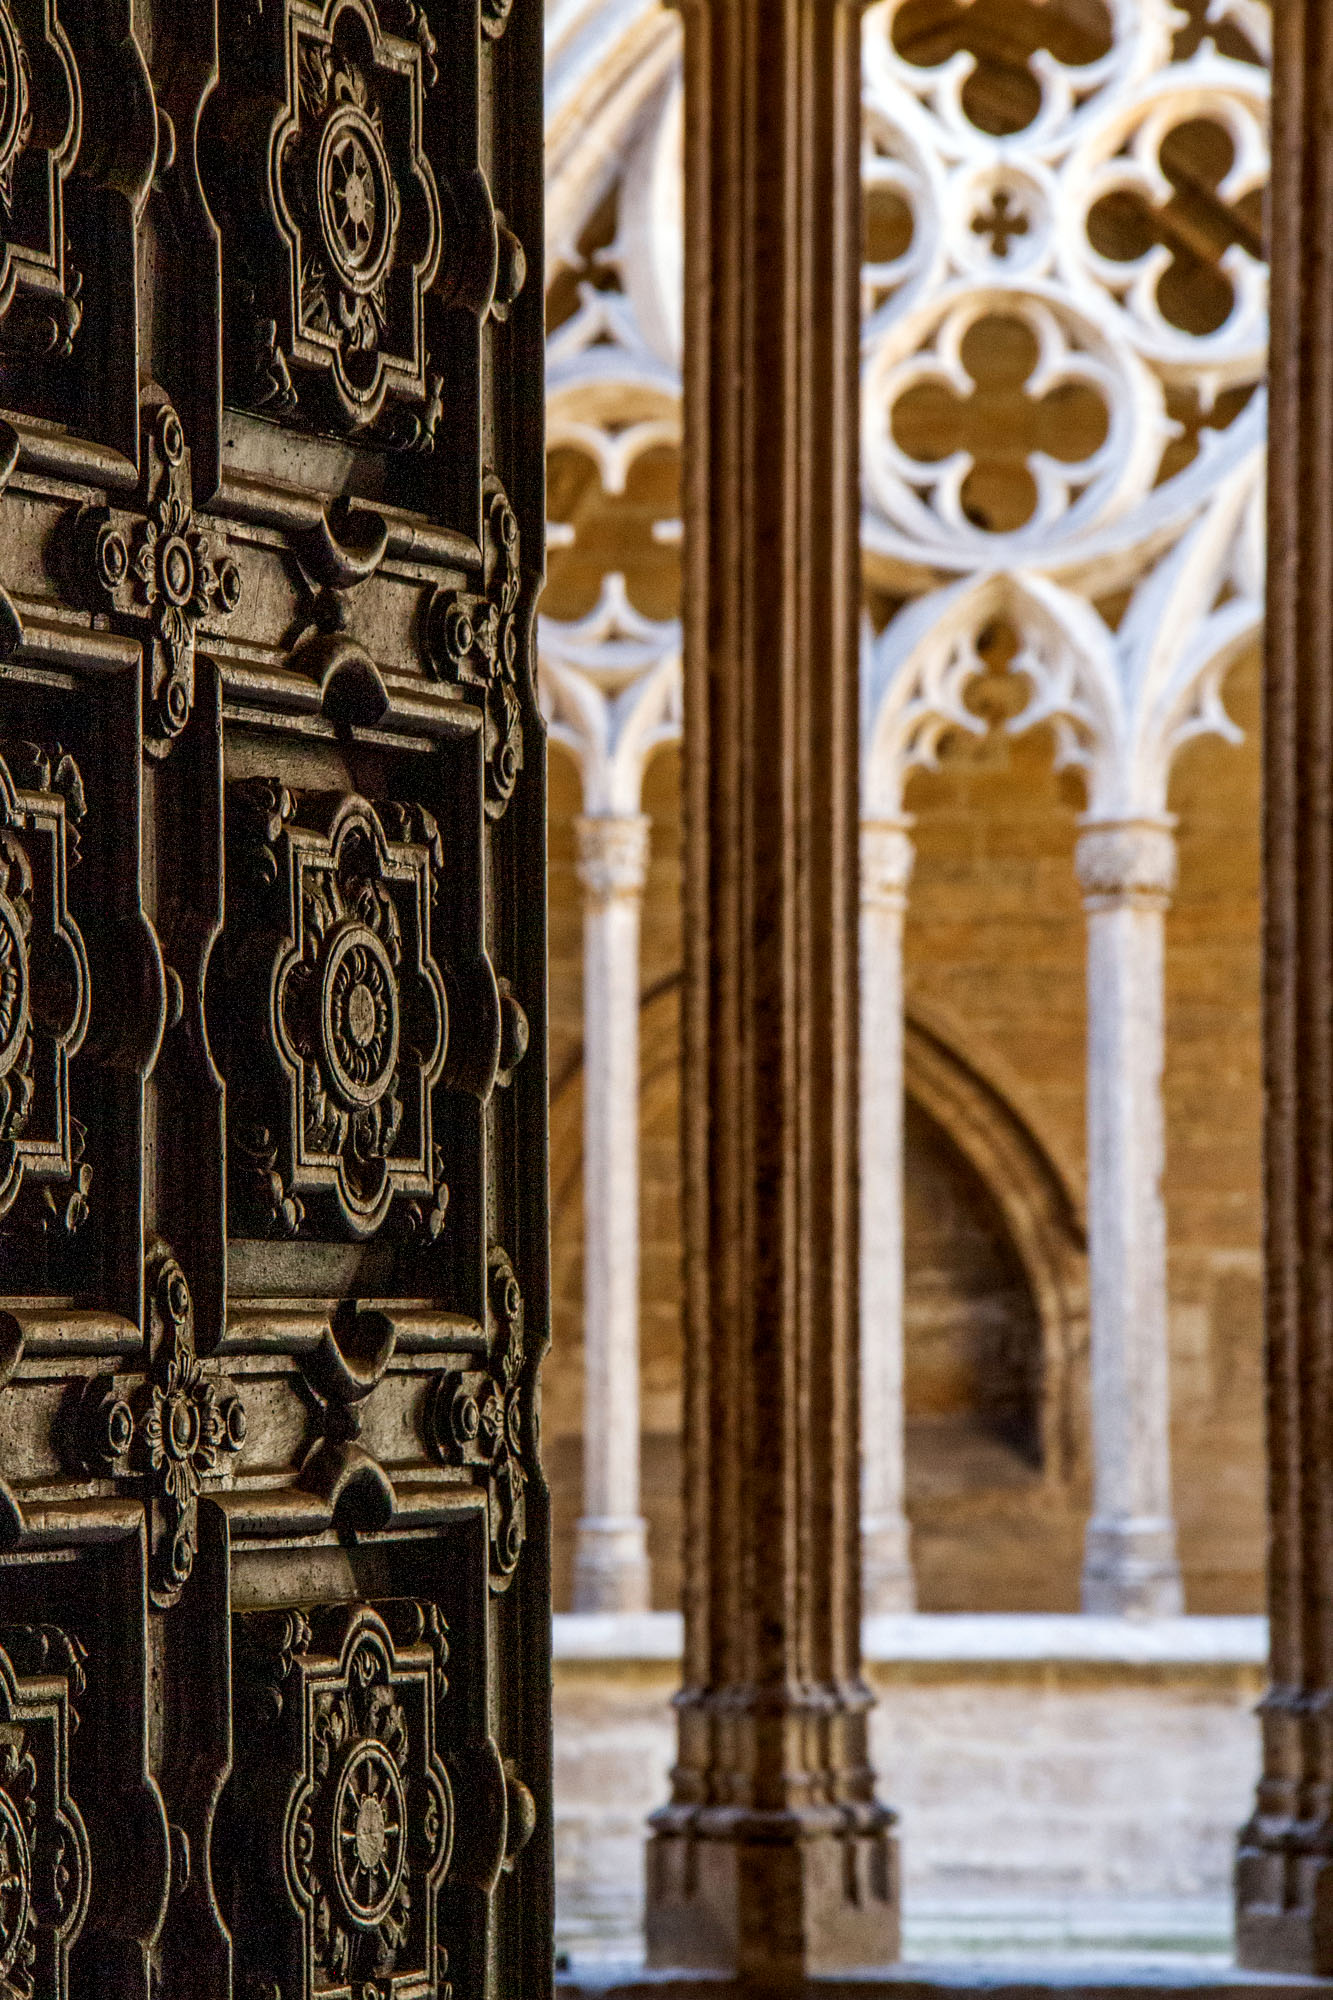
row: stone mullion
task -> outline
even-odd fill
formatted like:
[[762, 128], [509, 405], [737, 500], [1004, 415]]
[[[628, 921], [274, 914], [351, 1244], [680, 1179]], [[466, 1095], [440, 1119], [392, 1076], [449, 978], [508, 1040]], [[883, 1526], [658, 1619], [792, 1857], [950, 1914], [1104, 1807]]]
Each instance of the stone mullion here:
[[1275, 101], [1272, 202], [1273, 326], [1265, 726], [1265, 1025], [1270, 1687], [1263, 1703], [1263, 1765], [1254, 1814], [1241, 1836], [1237, 1883], [1237, 1954], [1248, 1967], [1333, 1973], [1333, 1870], [1330, 1866], [1330, 1677], [1333, 1672], [1333, 1275], [1327, 1225], [1333, 1202], [1333, 1027], [1327, 1004], [1333, 981], [1333, 503], [1326, 474], [1333, 429], [1333, 34], [1326, 11], [1287, 0], [1275, 9]]
[[896, 1929], [888, 1816], [873, 1800], [859, 1659], [856, 1249], [857, 605], [856, 357], [859, 238], [859, 14], [835, 0], [691, 0], [687, 8], [687, 496], [686, 670], [687, 934], [686, 1054], [687, 1474], [686, 1678], [672, 1803], [658, 1815], [650, 1867], [649, 1948], [653, 1960], [771, 1976], [870, 1964], [892, 1956]]
[[1082, 1578], [1083, 1608], [1096, 1613], [1151, 1615], [1176, 1614], [1183, 1608], [1171, 1499], [1166, 1224], [1163, 1192], [1164, 924], [1176, 870], [1175, 842], [1169, 819], [1086, 822], [1075, 857], [1087, 915], [1088, 1099], [1088, 1216], [1094, 1493]]
[[640, 1497], [638, 1033], [641, 905], [648, 860], [650, 823], [646, 816], [604, 814], [578, 820], [579, 876], [584, 891], [585, 1165], [584, 1512], [575, 1529], [574, 1604], [581, 1611], [634, 1611], [649, 1609], [649, 1569]]
[[860, 940], [861, 992], [861, 1287], [862, 1590], [866, 1615], [910, 1611], [915, 1604], [905, 1499], [904, 1356], [904, 1091], [903, 934], [914, 854], [908, 817], [862, 821]]

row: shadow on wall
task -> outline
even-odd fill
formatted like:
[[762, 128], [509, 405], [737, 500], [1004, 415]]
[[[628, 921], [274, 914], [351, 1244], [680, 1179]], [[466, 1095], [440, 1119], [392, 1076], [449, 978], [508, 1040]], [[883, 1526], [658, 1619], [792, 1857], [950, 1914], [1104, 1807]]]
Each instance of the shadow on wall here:
[[[929, 1610], [1077, 1610], [1082, 1529], [1086, 1511], [1086, 1284], [1081, 1234], [1059, 1179], [1022, 1122], [925, 1027], [909, 1029], [907, 1151], [907, 1443], [909, 1492], [920, 1605]], [[646, 996], [641, 1025], [642, 1308], [642, 1483], [656, 1609], [679, 1604], [682, 1335], [680, 1302], [679, 1075], [679, 986], [671, 979]], [[553, 1492], [554, 1600], [558, 1610], [570, 1607], [574, 1526], [580, 1510], [582, 1467], [582, 1071], [572, 1051], [552, 1103], [553, 1350], [543, 1380], [545, 1458]]]

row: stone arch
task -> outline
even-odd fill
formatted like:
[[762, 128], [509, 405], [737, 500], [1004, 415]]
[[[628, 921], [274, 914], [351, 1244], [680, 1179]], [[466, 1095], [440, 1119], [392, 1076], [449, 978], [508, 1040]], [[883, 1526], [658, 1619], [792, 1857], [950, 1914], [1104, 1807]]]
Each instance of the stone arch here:
[[1012, 1099], [916, 1011], [909, 1011], [904, 1022], [904, 1085], [908, 1100], [924, 1111], [973, 1170], [999, 1212], [1030, 1289], [1041, 1331], [1040, 1457], [1046, 1480], [1061, 1486], [1074, 1476], [1083, 1460], [1086, 1423], [1081, 1386], [1087, 1346], [1088, 1290], [1086, 1238], [1080, 1202], [1059, 1164]]

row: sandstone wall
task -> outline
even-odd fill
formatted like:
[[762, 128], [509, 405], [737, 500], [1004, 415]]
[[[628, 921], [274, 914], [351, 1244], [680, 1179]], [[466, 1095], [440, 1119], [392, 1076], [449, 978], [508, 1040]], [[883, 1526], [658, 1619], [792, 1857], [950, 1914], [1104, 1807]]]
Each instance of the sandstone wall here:
[[[1143, 1918], [1136, 1905], [1175, 1903], [1195, 1912], [1205, 1939], [1219, 1945], [1226, 1923], [1234, 1833], [1249, 1809], [1258, 1756], [1254, 1703], [1262, 1687], [1261, 1640], [1190, 1661], [1185, 1643], [1174, 1660], [1045, 1657], [1020, 1634], [1002, 1634], [992, 1652], [1028, 1652], [1032, 1657], [949, 1660], [917, 1657], [873, 1661], [867, 1670], [877, 1698], [871, 1742], [882, 1796], [900, 1810], [907, 1937], [956, 1937], [992, 1908], [1001, 1929], [1033, 1904], [1076, 1921], [1098, 1911], [1108, 1935]], [[669, 1699], [679, 1672], [674, 1659], [558, 1659], [555, 1686], [557, 1940], [573, 1953], [634, 1954], [642, 1922], [644, 1820], [665, 1799], [674, 1738]], [[1010, 1628], [1047, 1621], [973, 1620]]]
[[[1174, 1477], [1188, 1609], [1198, 1612], [1252, 1611], [1262, 1606], [1262, 1468], [1259, 1126], [1259, 674], [1254, 658], [1234, 669], [1225, 693], [1245, 742], [1197, 741], [1179, 757], [1170, 801], [1179, 818], [1180, 884], [1167, 924], [1167, 1196], [1170, 1262]], [[1088, 1492], [1085, 1328], [1043, 1326], [997, 1202], [940, 1126], [919, 1107], [909, 1116], [907, 1158], [909, 1491], [921, 1607], [935, 1611], [1074, 1610]], [[1076, 773], [1056, 773], [1047, 731], [1011, 738], [1002, 726], [1023, 705], [1022, 683], [998, 670], [974, 687], [972, 703], [993, 725], [984, 740], [956, 739], [938, 771], [910, 781], [918, 855], [906, 937], [908, 1008], [989, 1084], [1038, 1143], [1076, 1216], [1083, 1200], [1084, 924], [1071, 862], [1083, 791]], [[661, 752], [649, 772], [643, 805], [654, 821], [642, 962], [642, 1324], [644, 1487], [657, 1606], [678, 1603], [680, 1369], [678, 1168], [679, 776], [675, 753]], [[578, 1511], [581, 1416], [581, 922], [572, 851], [579, 781], [559, 752], [552, 756], [550, 824], [554, 1345], [545, 1378], [544, 1436], [556, 1501], [556, 1605], [568, 1606], [572, 1525]]]

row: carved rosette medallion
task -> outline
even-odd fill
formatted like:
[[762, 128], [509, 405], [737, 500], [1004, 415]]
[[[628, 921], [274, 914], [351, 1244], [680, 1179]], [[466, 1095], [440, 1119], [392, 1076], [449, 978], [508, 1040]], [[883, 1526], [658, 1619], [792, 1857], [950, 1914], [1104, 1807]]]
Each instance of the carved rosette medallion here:
[[[294, 1235], [302, 1228], [310, 1199], [322, 1200], [346, 1233], [365, 1235], [382, 1226], [395, 1196], [405, 1197], [404, 1225], [429, 1211], [432, 1234], [442, 1223], [447, 1196], [433, 1134], [432, 1091], [443, 1069], [448, 1041], [448, 1007], [443, 977], [431, 950], [431, 920], [438, 875], [439, 832], [431, 816], [418, 807], [376, 807], [354, 795], [299, 794], [263, 780], [232, 788], [232, 863], [237, 889], [250, 894], [232, 985], [235, 1006], [262, 1026], [269, 1053], [268, 1083], [245, 1040], [232, 1094], [236, 1197], [265, 1230]], [[406, 837], [389, 839], [385, 819]]]
[[193, 515], [190, 457], [180, 420], [169, 403], [149, 404], [144, 420], [145, 518], [129, 523], [103, 513], [92, 520], [94, 574], [105, 597], [136, 623], [148, 619], [152, 633], [145, 650], [144, 694], [145, 748], [163, 756], [187, 724], [193, 706], [196, 635], [202, 625], [232, 614], [240, 600], [240, 571], [230, 557], [216, 553], [211, 539], [198, 528]]
[[6, 744], [0, 752], [0, 1217], [12, 1209], [26, 1183], [30, 1183], [29, 1220], [76, 1229], [86, 1215], [91, 1173], [81, 1160], [83, 1135], [70, 1111], [69, 1066], [84, 1037], [89, 1013], [90, 985], [84, 944], [67, 905], [68, 873], [78, 860], [77, 825], [86, 811], [82, 778], [72, 757], [31, 744]]
[[0, 1992], [9, 2000], [64, 2000], [68, 1992], [68, 1955], [84, 1920], [90, 1883], [89, 1845], [82, 1820], [69, 1794], [69, 1738], [77, 1723], [72, 1704], [83, 1689], [82, 1653], [76, 1643], [54, 1627], [0, 1628]]
[[446, 1370], [439, 1375], [432, 1391], [429, 1432], [435, 1453], [444, 1463], [473, 1469], [487, 1486], [492, 1589], [504, 1590], [517, 1566], [526, 1536], [525, 1411], [523, 1376], [525, 1349], [522, 1293], [507, 1254], [498, 1246], [490, 1252], [488, 1271], [488, 1327], [492, 1349], [486, 1369]]
[[491, 473], [485, 482], [484, 549], [484, 591], [478, 594], [441, 589], [432, 601], [428, 622], [429, 656], [437, 674], [479, 691], [485, 711], [485, 759], [486, 811], [491, 818], [502, 816], [513, 794], [523, 762], [523, 741], [518, 686], [519, 633], [517, 615], [521, 581], [518, 521], [499, 480]]
[[258, 1978], [276, 1979], [282, 1993], [338, 2000], [436, 1991], [438, 1891], [449, 1867], [454, 1828], [454, 1792], [437, 1748], [437, 1703], [448, 1687], [442, 1668], [449, 1651], [436, 1607], [396, 1600], [390, 1604], [240, 1615], [236, 1621], [238, 1695], [247, 1708], [240, 1761], [247, 1838], [240, 1842], [242, 1894], [248, 1888], [250, 1918], [236, 1935]]

